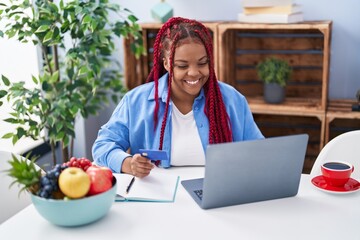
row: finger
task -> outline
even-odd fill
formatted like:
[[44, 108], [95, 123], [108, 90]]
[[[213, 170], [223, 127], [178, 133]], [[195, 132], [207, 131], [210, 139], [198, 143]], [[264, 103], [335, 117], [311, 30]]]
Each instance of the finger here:
[[138, 173], [136, 177], [141, 178], [148, 176], [150, 174], [150, 170], [148, 173]]
[[152, 164], [150, 160], [144, 157], [143, 157], [139, 154], [135, 154], [132, 159], [131, 162], [131, 170], [133, 175], [137, 177], [144, 177], [148, 175], [149, 175], [150, 171], [154, 168], [154, 164]]
[[143, 163], [138, 162], [137, 165], [137, 167], [145, 169], [149, 169], [150, 170], [154, 168], [154, 166], [149, 159], [147, 162]]
[[145, 167], [143, 166], [139, 166], [136, 168], [136, 172], [144, 174], [150, 173], [150, 172], [152, 169], [151, 165], [150, 167], [146, 166]]
[[139, 157], [136, 158], [138, 162], [143, 163], [151, 162], [150, 161], [150, 159], [142, 156], [140, 154]]

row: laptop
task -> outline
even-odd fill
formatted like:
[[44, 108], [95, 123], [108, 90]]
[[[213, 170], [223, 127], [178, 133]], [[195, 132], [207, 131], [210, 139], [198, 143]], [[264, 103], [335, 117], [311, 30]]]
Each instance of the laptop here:
[[180, 181], [183, 186], [201, 208], [206, 209], [249, 203], [295, 196], [298, 192], [308, 141], [308, 134], [298, 134], [255, 140], [208, 145], [206, 152], [206, 156], [205, 173], [204, 178], [187, 180]]

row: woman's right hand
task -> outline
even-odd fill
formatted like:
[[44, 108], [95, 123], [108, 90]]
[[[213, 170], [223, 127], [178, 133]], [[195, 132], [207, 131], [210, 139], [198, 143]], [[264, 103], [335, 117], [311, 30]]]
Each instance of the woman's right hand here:
[[150, 171], [154, 168], [154, 164], [147, 158], [140, 155], [141, 154], [136, 154], [134, 155], [129, 157], [124, 160], [122, 167], [122, 172], [131, 174], [137, 177], [142, 178], [150, 174]]

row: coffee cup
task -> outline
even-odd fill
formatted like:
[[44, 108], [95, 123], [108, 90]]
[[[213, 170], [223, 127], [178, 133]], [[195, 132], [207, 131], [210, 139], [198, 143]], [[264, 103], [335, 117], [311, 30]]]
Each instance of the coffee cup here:
[[354, 170], [354, 166], [352, 164], [345, 162], [337, 161], [333, 161], [331, 162], [327, 162], [322, 164], [321, 166], [321, 170], [323, 177], [327, 184], [328, 184], [335, 187], [343, 187], [349, 180], [351, 175]]

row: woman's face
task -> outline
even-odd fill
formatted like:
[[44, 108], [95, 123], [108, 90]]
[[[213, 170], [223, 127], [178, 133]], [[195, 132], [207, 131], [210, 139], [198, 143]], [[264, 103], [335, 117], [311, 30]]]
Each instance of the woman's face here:
[[[202, 43], [190, 41], [186, 41], [188, 42], [183, 43], [175, 49], [174, 58], [173, 68], [172, 91], [171, 93], [173, 97], [184, 100], [189, 99], [195, 99], [199, 95], [200, 91], [203, 86], [207, 81], [209, 77], [209, 60], [204, 46]], [[165, 69], [169, 72], [169, 59], [167, 58], [164, 62]]]

